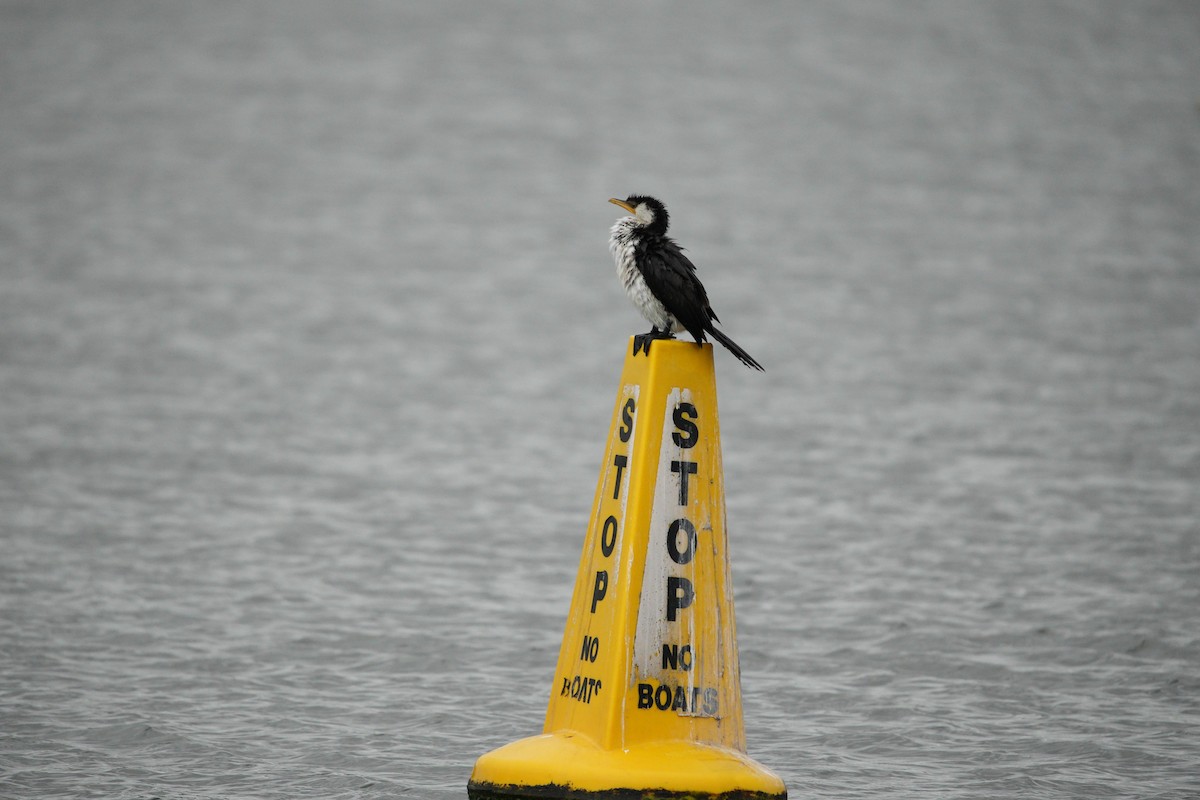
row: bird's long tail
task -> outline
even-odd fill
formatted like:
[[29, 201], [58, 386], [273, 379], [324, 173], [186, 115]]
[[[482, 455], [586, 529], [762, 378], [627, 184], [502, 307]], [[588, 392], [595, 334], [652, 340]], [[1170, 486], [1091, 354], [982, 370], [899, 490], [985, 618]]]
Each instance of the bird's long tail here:
[[748, 367], [761, 371], [765, 371], [763, 366], [730, 338], [719, 330], [714, 327], [709, 331], [714, 339], [720, 343], [744, 364]]

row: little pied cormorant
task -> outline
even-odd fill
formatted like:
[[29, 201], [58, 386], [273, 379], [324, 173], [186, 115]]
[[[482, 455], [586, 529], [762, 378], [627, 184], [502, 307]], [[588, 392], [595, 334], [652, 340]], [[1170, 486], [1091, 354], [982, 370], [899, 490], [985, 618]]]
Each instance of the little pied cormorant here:
[[624, 200], [613, 198], [609, 200], [631, 214], [620, 219], [612, 226], [609, 246], [614, 258], [620, 279], [631, 301], [652, 326], [651, 332], [634, 336], [634, 356], [643, 350], [648, 354], [652, 341], [663, 338], [672, 339], [675, 333], [687, 330], [699, 345], [704, 342], [708, 333], [747, 366], [762, 371], [763, 366], [712, 324], [719, 319], [711, 308], [704, 288], [695, 273], [695, 267], [675, 242], [665, 234], [670, 220], [665, 206], [656, 198], [631, 194]]

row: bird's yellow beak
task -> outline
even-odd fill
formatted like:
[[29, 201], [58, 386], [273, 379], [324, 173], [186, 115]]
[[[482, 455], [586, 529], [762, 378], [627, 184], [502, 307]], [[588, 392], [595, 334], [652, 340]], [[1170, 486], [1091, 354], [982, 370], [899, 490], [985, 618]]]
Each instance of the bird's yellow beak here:
[[624, 201], [616, 198], [610, 198], [609, 202], [622, 208], [632, 215], [636, 215], [636, 209]]

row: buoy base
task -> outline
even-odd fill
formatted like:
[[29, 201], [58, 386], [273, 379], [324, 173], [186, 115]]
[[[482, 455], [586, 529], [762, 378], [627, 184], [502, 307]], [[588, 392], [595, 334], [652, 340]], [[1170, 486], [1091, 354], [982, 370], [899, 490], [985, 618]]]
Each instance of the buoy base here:
[[571, 800], [785, 800], [788, 794], [781, 778], [740, 751], [683, 741], [653, 742], [616, 750], [602, 750], [589, 737], [569, 731], [560, 731], [519, 740], [479, 757], [467, 787], [470, 800], [506, 800], [558, 798]]

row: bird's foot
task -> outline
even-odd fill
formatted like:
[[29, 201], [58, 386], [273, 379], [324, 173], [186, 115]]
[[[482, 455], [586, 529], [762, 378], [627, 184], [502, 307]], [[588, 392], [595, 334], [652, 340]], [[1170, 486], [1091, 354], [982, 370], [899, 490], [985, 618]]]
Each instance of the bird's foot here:
[[674, 339], [673, 334], [668, 330], [662, 330], [655, 327], [646, 333], [634, 335], [633, 355], [636, 356], [640, 352], [644, 352], [648, 357], [650, 350], [650, 346], [653, 341], [660, 339]]

